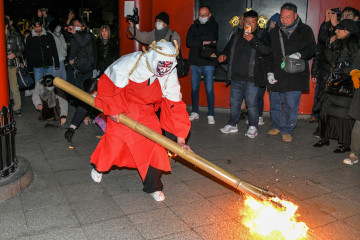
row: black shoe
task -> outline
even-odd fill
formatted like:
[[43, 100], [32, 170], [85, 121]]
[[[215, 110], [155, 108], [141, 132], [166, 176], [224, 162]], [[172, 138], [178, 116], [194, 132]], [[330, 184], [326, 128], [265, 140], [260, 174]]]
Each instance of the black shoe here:
[[16, 116], [21, 116], [21, 110], [19, 109], [20, 110], [15, 110], [14, 113]]
[[65, 138], [69, 141], [67, 142], [71, 142], [73, 136], [75, 131], [75, 129], [71, 128], [69, 128], [65, 133]]
[[322, 140], [318, 141], [315, 145], [314, 143], [313, 147], [321, 147], [325, 145], [328, 146], [329, 145], [329, 141], [325, 141]]
[[351, 151], [350, 147], [340, 146], [334, 150], [334, 153], [343, 153]]

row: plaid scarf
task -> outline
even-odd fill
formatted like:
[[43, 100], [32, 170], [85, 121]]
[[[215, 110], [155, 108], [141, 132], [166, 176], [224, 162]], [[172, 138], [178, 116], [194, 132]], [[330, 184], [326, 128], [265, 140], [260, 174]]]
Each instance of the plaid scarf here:
[[287, 36], [289, 38], [293, 31], [297, 28], [300, 21], [299, 15], [292, 24], [288, 26], [283, 25], [280, 20], [279, 22], [279, 26], [280, 28]]

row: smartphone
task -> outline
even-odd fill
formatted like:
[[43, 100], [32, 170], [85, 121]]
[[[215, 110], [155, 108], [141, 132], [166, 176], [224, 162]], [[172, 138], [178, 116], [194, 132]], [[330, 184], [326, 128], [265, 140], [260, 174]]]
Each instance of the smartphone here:
[[251, 25], [245, 25], [244, 28], [244, 34], [247, 35], [251, 33]]

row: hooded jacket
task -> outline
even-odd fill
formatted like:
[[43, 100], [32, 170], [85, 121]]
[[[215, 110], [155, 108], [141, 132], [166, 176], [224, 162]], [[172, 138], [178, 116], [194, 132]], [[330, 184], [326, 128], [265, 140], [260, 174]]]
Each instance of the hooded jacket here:
[[191, 65], [202, 66], [216, 65], [218, 63], [215, 61], [209, 60], [205, 58], [200, 57], [200, 50], [203, 44], [203, 41], [218, 41], [218, 25], [214, 18], [210, 16], [210, 18], [205, 24], [201, 24], [198, 19], [191, 25], [188, 31], [186, 41], [186, 45], [190, 48], [189, 57], [189, 62]]
[[28, 37], [25, 47], [25, 57], [27, 61], [28, 66], [30, 69], [37, 68], [45, 68], [53, 66], [55, 63], [55, 68], [59, 68], [59, 59], [55, 42], [54, 38], [49, 34], [45, 33], [47, 32], [43, 28], [41, 34], [39, 35], [32, 29], [32, 35]]

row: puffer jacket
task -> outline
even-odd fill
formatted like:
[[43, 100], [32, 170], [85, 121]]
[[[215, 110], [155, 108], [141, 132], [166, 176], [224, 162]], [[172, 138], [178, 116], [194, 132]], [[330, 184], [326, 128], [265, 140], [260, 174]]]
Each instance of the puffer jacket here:
[[[7, 30], [6, 39], [6, 48], [7, 54], [12, 53], [14, 53], [17, 59], [21, 57], [24, 50], [24, 44], [20, 37], [20, 35], [16, 32], [10, 29]], [[8, 66], [12, 67], [16, 66], [16, 63], [15, 58], [13, 59], [7, 59]]]

